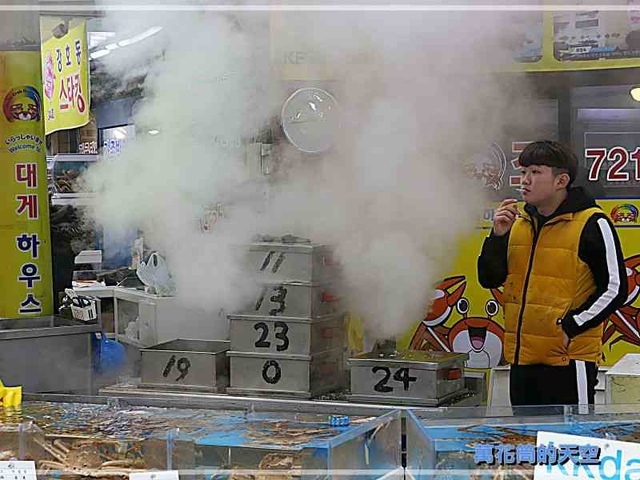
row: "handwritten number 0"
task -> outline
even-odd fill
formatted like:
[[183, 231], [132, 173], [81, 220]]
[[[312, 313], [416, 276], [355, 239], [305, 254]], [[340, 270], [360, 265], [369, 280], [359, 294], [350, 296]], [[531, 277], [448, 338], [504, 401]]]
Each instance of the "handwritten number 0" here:
[[[280, 381], [282, 373], [281, 369], [278, 363], [274, 360], [268, 360], [263, 366], [262, 372], [262, 376], [265, 381], [270, 384], [276, 384]], [[273, 367], [273, 374], [270, 374], [269, 371]]]

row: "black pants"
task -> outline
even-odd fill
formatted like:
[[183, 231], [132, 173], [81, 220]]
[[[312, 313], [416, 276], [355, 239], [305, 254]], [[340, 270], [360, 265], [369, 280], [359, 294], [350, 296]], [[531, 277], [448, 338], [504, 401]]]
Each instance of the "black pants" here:
[[551, 366], [539, 364], [533, 365], [510, 365], [510, 398], [512, 406], [543, 405], [569, 405], [588, 404], [593, 405], [595, 400], [595, 388], [597, 381], [597, 368], [596, 363], [571, 360], [569, 366]]

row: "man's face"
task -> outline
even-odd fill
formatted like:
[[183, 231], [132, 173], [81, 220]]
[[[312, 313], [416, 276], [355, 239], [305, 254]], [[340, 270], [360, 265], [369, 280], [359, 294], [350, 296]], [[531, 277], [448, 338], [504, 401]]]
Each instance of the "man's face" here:
[[544, 165], [531, 165], [526, 167], [521, 167], [521, 178], [522, 196], [524, 201], [534, 206], [542, 205], [552, 199], [558, 190], [564, 188], [559, 176], [567, 174], [558, 173], [554, 168]]

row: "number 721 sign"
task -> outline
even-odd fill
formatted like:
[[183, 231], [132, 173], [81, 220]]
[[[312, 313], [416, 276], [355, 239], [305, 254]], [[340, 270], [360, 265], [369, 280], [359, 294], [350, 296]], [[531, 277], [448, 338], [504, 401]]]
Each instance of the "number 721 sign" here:
[[[603, 178], [608, 182], [624, 182], [632, 180], [640, 181], [640, 147], [637, 147], [634, 151], [630, 151], [620, 146], [616, 146], [609, 149], [603, 148], [589, 148], [585, 149], [585, 158], [590, 165], [588, 177], [589, 181], [598, 181], [602, 171]], [[629, 162], [633, 162], [633, 173], [625, 170]]]

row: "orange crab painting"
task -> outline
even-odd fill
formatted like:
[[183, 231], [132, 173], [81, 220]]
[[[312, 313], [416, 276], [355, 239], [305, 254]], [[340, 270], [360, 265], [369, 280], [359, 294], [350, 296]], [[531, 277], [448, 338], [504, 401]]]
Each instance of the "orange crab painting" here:
[[436, 288], [430, 309], [413, 334], [409, 346], [411, 350], [424, 350], [466, 353], [470, 356], [466, 366], [473, 368], [487, 368], [497, 366], [502, 358], [503, 327], [493, 319], [500, 311], [501, 304], [501, 293], [497, 290], [491, 290], [492, 298], [486, 301], [483, 314], [471, 315], [472, 306], [470, 300], [463, 295], [467, 286], [466, 276], [461, 275], [445, 278]]

